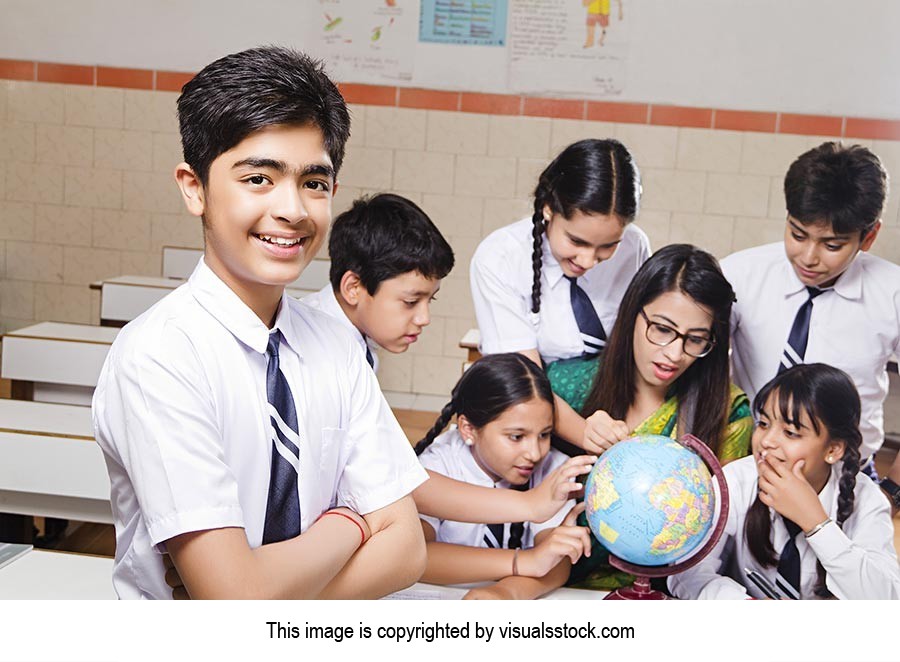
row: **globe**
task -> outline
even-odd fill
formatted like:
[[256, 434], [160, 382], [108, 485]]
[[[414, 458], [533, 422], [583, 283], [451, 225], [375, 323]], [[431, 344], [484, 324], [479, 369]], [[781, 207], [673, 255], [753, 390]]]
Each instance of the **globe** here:
[[642, 567], [675, 564], [689, 556], [700, 547], [710, 530], [716, 510], [716, 496], [710, 471], [702, 458], [682, 443], [671, 438], [658, 435], [640, 435], [616, 444], [603, 453], [592, 469], [585, 486], [586, 519], [596, 538], [614, 555], [631, 564]]

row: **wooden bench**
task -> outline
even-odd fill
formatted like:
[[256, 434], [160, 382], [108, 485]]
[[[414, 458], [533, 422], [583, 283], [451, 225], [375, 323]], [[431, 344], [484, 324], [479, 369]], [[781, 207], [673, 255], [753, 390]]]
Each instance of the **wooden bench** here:
[[113, 523], [110, 501], [110, 484], [102, 451], [94, 440], [90, 407], [0, 399], [0, 512], [20, 515], [52, 517], [90, 522]]
[[10, 332], [3, 336], [2, 362], [0, 366], [0, 376], [12, 381], [12, 398], [68, 404], [89, 405], [103, 364], [113, 341], [118, 333], [118, 329], [87, 325], [51, 322], [44, 322]]

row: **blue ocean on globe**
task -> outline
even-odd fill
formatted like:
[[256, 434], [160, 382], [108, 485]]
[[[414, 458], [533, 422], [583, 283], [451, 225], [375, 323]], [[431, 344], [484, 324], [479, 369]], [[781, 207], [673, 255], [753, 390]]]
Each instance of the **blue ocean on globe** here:
[[657, 435], [641, 435], [618, 443], [602, 454], [590, 473], [585, 488], [586, 517], [593, 534], [611, 553], [632, 564], [646, 566], [659, 566], [674, 563], [688, 556], [701, 545], [712, 525], [715, 509], [715, 494], [709, 469], [699, 456], [673, 439]]

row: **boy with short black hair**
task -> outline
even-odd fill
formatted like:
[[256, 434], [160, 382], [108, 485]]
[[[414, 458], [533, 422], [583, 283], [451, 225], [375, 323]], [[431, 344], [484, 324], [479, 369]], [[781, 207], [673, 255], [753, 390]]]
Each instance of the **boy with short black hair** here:
[[723, 271], [736, 290], [737, 301], [732, 310], [733, 379], [752, 399], [760, 388], [780, 371], [799, 363], [822, 362], [842, 369], [852, 377], [862, 399], [862, 460], [869, 463], [869, 473], [875, 475], [870, 459], [883, 443], [883, 404], [888, 388], [886, 365], [891, 355], [900, 351], [900, 266], [867, 253], [879, 233], [889, 179], [878, 157], [864, 146], [827, 142], [799, 156], [787, 171], [784, 185], [787, 215], [784, 241], [741, 251], [722, 260]]
[[183, 88], [178, 104], [185, 160], [175, 168], [175, 177], [189, 212], [203, 219], [205, 254], [187, 283], [125, 327], [112, 347], [100, 377], [93, 404], [94, 428], [110, 472], [117, 550], [113, 581], [120, 598], [170, 598], [162, 552], [168, 552], [190, 597], [379, 597], [415, 582], [424, 568], [424, 541], [410, 493], [426, 478], [352, 338], [336, 321], [286, 296], [284, 287], [295, 280], [323, 243], [331, 218], [331, 204], [349, 130], [349, 116], [343, 99], [318, 62], [289, 49], [267, 47], [229, 55], [207, 66]]
[[319, 291], [304, 298], [304, 302], [333, 316], [354, 333], [370, 367], [377, 370], [376, 346], [394, 353], [404, 353], [430, 322], [430, 304], [440, 287], [440, 282], [451, 270], [454, 264], [453, 251], [438, 229], [421, 208], [406, 198], [392, 194], [380, 194], [370, 198], [363, 197], [354, 201], [352, 208], [338, 216], [332, 226], [329, 239], [330, 283]]

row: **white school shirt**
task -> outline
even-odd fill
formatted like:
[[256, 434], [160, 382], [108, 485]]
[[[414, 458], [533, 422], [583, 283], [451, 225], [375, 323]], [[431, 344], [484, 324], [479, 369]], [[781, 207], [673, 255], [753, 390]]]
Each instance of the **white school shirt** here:
[[[833, 521], [808, 539], [801, 533], [794, 538], [801, 557], [800, 595], [804, 599], [812, 599], [818, 582], [816, 563], [820, 560], [826, 572], [826, 587], [839, 599], [900, 599], [900, 569], [893, 543], [894, 532], [888, 501], [876, 484], [864, 474], [857, 473], [854, 509], [841, 528]], [[764, 598], [764, 594], [746, 577], [745, 568], [757, 571], [775, 585], [777, 566], [764, 567], [751, 555], [744, 532], [746, 516], [758, 493], [758, 476], [755, 457], [749, 456], [730, 463], [723, 468], [731, 497], [728, 518], [722, 537], [710, 554], [696, 566], [669, 578], [668, 585], [673, 594], [682, 599], [725, 599]], [[836, 520], [841, 463], [837, 462], [819, 498], [830, 518]], [[782, 518], [770, 509], [773, 546], [777, 556], [787, 542], [788, 533]]]
[[[584, 344], [575, 319], [570, 296], [571, 287], [559, 264], [550, 251], [546, 238], [542, 241], [541, 308], [537, 316], [531, 312], [533, 274], [532, 265], [532, 219], [529, 217], [490, 233], [478, 247], [470, 264], [470, 280], [476, 316], [481, 336], [481, 351], [486, 354], [537, 349], [545, 363], [580, 356], [584, 351]], [[628, 224], [613, 257], [596, 265], [577, 280], [578, 284], [589, 296], [608, 337], [613, 327], [621, 300], [633, 276], [650, 254], [650, 245], [646, 234], [633, 224]]]
[[300, 301], [331, 316], [342, 324], [356, 340], [365, 358], [367, 348], [371, 353], [373, 360], [373, 369], [376, 373], [379, 365], [379, 359], [376, 351], [379, 347], [376, 343], [362, 334], [347, 316], [337, 300], [336, 295], [330, 283], [318, 291], [303, 297]]
[[[111, 481], [111, 498], [117, 538], [113, 583], [119, 598], [170, 598], [161, 555], [166, 540], [187, 532], [228, 527], [244, 527], [250, 547], [261, 546], [270, 474], [272, 443], [266, 391], [267, 346], [270, 330], [201, 260], [189, 280], [121, 330], [106, 359], [92, 403], [95, 436], [104, 453]], [[279, 350], [280, 365], [294, 396], [301, 440], [299, 479], [301, 530], [308, 528], [323, 511], [343, 504], [363, 515], [404, 497], [427, 478], [380, 391], [374, 374], [362, 358], [354, 341], [335, 320], [284, 294], [274, 327], [284, 335]]]
[[[449, 430], [435, 438], [434, 442], [419, 456], [419, 460], [426, 469], [463, 482], [484, 487], [512, 488], [506, 480], [495, 482], [478, 465], [473, 456], [470, 447], [465, 444], [457, 428], [453, 426]], [[435, 532], [437, 542], [441, 542], [472, 547], [488, 547], [483, 540], [488, 529], [488, 524], [458, 522], [440, 519], [420, 514], [420, 519], [431, 525]], [[534, 538], [540, 531], [559, 526], [576, 502], [571, 499], [548, 521], [541, 523], [525, 523], [521, 548], [526, 549], [534, 546]], [[530, 486], [538, 486], [548, 474], [566, 461], [568, 457], [552, 448], [549, 453], [535, 468], [530, 480]], [[509, 523], [504, 525], [504, 541], [509, 539]]]
[[[861, 458], [868, 458], [883, 444], [883, 404], [889, 385], [886, 365], [891, 355], [900, 351], [900, 266], [861, 251], [833, 286], [814, 300], [805, 363], [821, 362], [842, 369], [852, 378], [860, 395], [862, 407], [860, 428], [863, 438]], [[751, 401], [764, 384], [776, 376], [784, 348], [798, 309], [808, 300], [808, 294], [786, 257], [783, 244], [778, 242], [741, 251], [724, 259], [721, 264], [724, 274], [735, 289], [737, 300], [733, 307], [731, 320], [733, 381], [746, 392]]]

